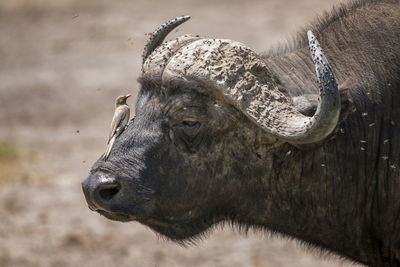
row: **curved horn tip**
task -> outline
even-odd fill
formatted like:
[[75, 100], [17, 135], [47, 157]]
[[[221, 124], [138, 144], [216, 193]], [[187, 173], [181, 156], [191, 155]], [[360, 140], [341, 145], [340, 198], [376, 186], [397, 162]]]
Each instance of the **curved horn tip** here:
[[185, 22], [191, 18], [189, 15], [181, 15], [183, 16], [176, 17], [173, 19], [169, 21], [162, 25], [161, 26], [160, 28], [167, 26], [168, 25], [175, 24], [179, 23], [178, 24], [177, 26], [184, 22]]
[[162, 43], [165, 38], [170, 32], [181, 24], [185, 22], [190, 19], [190, 15], [182, 15], [184, 16], [177, 17], [163, 24], [156, 29], [151, 35], [145, 46], [142, 57], [143, 58], [142, 63], [143, 64], [146, 60], [147, 58], [156, 48], [158, 46]]
[[322, 50], [318, 41], [314, 35], [309, 29], [307, 33], [311, 55], [313, 61], [315, 65], [317, 75], [320, 76], [324, 73], [321, 72], [325, 72], [327, 71], [331, 72], [331, 70], [327, 60]]
[[179, 20], [177, 19], [187, 20], [191, 18], [191, 16], [189, 15], [182, 15], [181, 17], [177, 17], [174, 19]]
[[321, 51], [320, 45], [318, 41], [310, 29], [309, 31], [308, 29], [307, 34], [308, 40], [313, 62], [316, 63], [317, 60], [319, 55], [322, 54], [322, 49]]
[[311, 42], [314, 38], [315, 40], [315, 37], [310, 29], [309, 31], [308, 29], [307, 33], [308, 41]]
[[318, 105], [317, 110], [313, 117], [314, 117], [313, 130], [311, 136], [315, 137], [313, 141], [317, 140], [317, 141], [321, 140], [330, 134], [336, 126], [340, 112], [340, 98], [335, 77], [326, 57], [325, 56], [318, 41], [312, 32], [308, 29], [307, 33], [312, 60], [314, 64], [317, 77], [319, 81], [320, 91], [320, 101]]

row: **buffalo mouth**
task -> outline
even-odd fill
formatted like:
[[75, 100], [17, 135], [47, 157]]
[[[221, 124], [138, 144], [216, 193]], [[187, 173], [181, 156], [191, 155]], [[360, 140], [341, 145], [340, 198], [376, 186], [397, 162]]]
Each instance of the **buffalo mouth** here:
[[137, 219], [137, 221], [147, 226], [159, 234], [173, 241], [183, 244], [187, 242], [193, 242], [204, 233], [211, 227], [222, 220], [205, 220], [204, 218], [200, 219], [200, 218], [189, 220], [169, 220], [164, 218], [154, 217], [144, 219], [144, 218]]
[[134, 216], [123, 213], [117, 212], [110, 212], [99, 209], [94, 211], [98, 212], [101, 215], [111, 220], [117, 221], [124, 222], [132, 221], [136, 219]]

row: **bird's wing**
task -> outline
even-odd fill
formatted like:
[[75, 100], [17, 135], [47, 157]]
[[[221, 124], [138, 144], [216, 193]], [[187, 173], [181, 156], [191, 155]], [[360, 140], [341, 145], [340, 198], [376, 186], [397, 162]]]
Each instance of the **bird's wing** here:
[[114, 142], [116, 138], [116, 136], [113, 136], [108, 143], [107, 146], [106, 150], [104, 154], [104, 158], [107, 159], [109, 155], [112, 148]]
[[128, 113], [125, 107], [117, 107], [115, 110], [111, 124], [110, 129], [108, 142], [110, 142], [111, 139], [115, 133], [117, 129], [120, 125], [129, 112], [129, 108], [128, 111]]

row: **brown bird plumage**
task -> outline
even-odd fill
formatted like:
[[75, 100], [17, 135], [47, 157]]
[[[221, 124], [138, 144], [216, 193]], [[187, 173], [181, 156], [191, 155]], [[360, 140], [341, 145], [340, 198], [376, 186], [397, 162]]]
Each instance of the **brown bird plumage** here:
[[118, 97], [115, 101], [115, 110], [111, 124], [110, 129], [108, 142], [106, 150], [104, 154], [104, 158], [107, 159], [109, 155], [114, 142], [116, 138], [119, 134], [123, 132], [127, 125], [129, 120], [130, 114], [130, 109], [126, 102], [126, 101], [130, 96], [131, 98], [131, 94], [127, 94], [129, 95], [123, 95]]

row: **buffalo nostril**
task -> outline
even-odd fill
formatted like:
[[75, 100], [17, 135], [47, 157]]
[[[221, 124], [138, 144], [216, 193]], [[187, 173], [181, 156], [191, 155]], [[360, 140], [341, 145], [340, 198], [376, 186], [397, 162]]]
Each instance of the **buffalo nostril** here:
[[120, 185], [116, 183], [114, 184], [104, 184], [98, 187], [98, 193], [101, 199], [107, 201], [111, 200], [119, 191], [120, 189]]
[[99, 210], [110, 211], [113, 201], [115, 197], [121, 189], [121, 185], [115, 178], [111, 176], [111, 177], [103, 173], [99, 172], [100, 173], [91, 174], [83, 181], [82, 186], [88, 205], [90, 209], [98, 211]]

